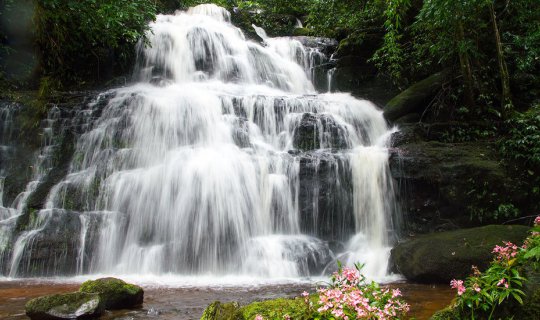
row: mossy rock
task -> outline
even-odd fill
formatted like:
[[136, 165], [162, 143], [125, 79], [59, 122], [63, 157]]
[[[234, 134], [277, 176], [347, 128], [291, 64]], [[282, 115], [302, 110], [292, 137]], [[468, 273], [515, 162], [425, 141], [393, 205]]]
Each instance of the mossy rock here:
[[34, 320], [65, 319], [86, 319], [97, 318], [102, 314], [104, 307], [102, 300], [98, 294], [93, 293], [73, 292], [75, 293], [59, 294], [45, 296], [33, 299], [28, 302], [25, 307], [26, 313], [27, 316]]
[[451, 307], [448, 307], [444, 309], [437, 312], [431, 317], [430, 316], [430, 320], [459, 320], [463, 319], [460, 316], [459, 312], [455, 309]]
[[201, 320], [243, 320], [242, 316], [239, 310], [240, 306], [236, 302], [226, 303], [222, 303], [219, 301], [215, 301], [206, 308], [202, 315]]
[[[288, 299], [286, 298], [279, 298], [277, 299], [254, 302], [248, 305], [241, 307], [236, 302], [228, 303], [222, 303], [218, 301], [214, 302], [207, 307], [203, 313], [201, 320], [253, 320], [257, 315], [261, 315], [265, 319], [283, 319], [286, 315], [295, 320], [304, 320], [311, 319], [305, 301], [301, 298]], [[317, 302], [318, 298], [316, 295], [312, 295], [310, 298], [313, 303]]]
[[430, 100], [441, 88], [444, 83], [450, 76], [450, 71], [442, 71], [414, 84], [396, 96], [388, 102], [384, 108], [384, 115], [387, 120], [394, 121], [410, 113], [421, 113], [428, 105]]
[[136, 307], [142, 305], [144, 296], [144, 292], [142, 288], [136, 285], [126, 283], [122, 280], [114, 278], [102, 278], [95, 280], [90, 280], [83, 283], [80, 288], [80, 292], [89, 293], [96, 293], [100, 296], [105, 308], [110, 310], [119, 309], [127, 309]]
[[528, 234], [529, 227], [523, 226], [513, 226], [491, 225], [482, 227], [437, 233], [421, 236], [417, 238], [397, 245], [391, 252], [391, 262], [394, 270], [404, 275], [408, 280], [426, 283], [446, 283], [455, 278], [464, 278], [470, 274], [472, 265], [478, 266], [481, 270], [485, 269], [493, 258], [492, 250], [495, 245], [501, 245], [503, 241], [510, 241], [517, 244], [521, 244]]
[[297, 28], [293, 30], [293, 36], [310, 36], [314, 35], [314, 33], [311, 29], [303, 27], [304, 28]]
[[[309, 315], [305, 301], [301, 298], [290, 299], [282, 298], [277, 299], [258, 302], [254, 302], [241, 308], [240, 311], [243, 320], [250, 320], [254, 319], [256, 315], [260, 315], [265, 319], [283, 319], [287, 315], [292, 319], [298, 320], [309, 319]], [[314, 296], [310, 298], [316, 302], [319, 298]]]

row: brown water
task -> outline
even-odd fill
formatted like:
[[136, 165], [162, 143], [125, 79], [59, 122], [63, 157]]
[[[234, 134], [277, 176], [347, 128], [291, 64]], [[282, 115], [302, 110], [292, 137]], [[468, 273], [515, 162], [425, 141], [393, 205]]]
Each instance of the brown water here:
[[[314, 290], [313, 286], [297, 284], [289, 285], [272, 285], [252, 287], [196, 288], [145, 287], [145, 300], [142, 308], [135, 310], [125, 310], [105, 313], [99, 320], [108, 320], [112, 319], [125, 320], [151, 319], [162, 320], [176, 320], [199, 319], [205, 307], [216, 299], [224, 302], [235, 301], [245, 304], [257, 300], [297, 296], [304, 290]], [[44, 295], [77, 291], [80, 283], [62, 283], [34, 280], [22, 280], [20, 281], [0, 281], [0, 319], [13, 320], [28, 319], [24, 313], [24, 304], [32, 298]], [[390, 284], [392, 288], [399, 287], [405, 299], [411, 306], [410, 317], [418, 320], [427, 319], [436, 311], [447, 305], [455, 293], [447, 286], [436, 286], [402, 283]]]

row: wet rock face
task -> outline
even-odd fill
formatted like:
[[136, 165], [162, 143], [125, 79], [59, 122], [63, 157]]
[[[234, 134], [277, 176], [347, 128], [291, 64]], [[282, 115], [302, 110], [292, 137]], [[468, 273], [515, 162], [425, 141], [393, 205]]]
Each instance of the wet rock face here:
[[[77, 260], [79, 244], [79, 236], [81, 227], [78, 213], [55, 209], [56, 210], [45, 210], [31, 213], [31, 219], [36, 226], [36, 231], [29, 231], [21, 241], [28, 241], [25, 252], [21, 257], [21, 262], [17, 271], [17, 276], [45, 276], [66, 275], [75, 274], [77, 267]], [[42, 224], [42, 220], [47, 222]]]
[[344, 127], [337, 124], [332, 116], [323, 114], [304, 113], [298, 126], [295, 130], [294, 135], [293, 144], [296, 149], [304, 151], [309, 151], [324, 148], [345, 149], [349, 147], [347, 139], [348, 134]]
[[[342, 154], [325, 153], [323, 157], [307, 153], [302, 155], [300, 159], [299, 188], [300, 224], [304, 233], [314, 235], [325, 240], [337, 240], [344, 241], [349, 234], [353, 233], [355, 227], [351, 176], [347, 156]], [[349, 215], [339, 214], [343, 212], [349, 212]]]
[[103, 304], [98, 294], [76, 292], [74, 293], [60, 294], [41, 297], [30, 300], [26, 305], [26, 315], [33, 320], [77, 319], [85, 319], [98, 318], [104, 310]]
[[[488, 214], [497, 211], [499, 204], [513, 204], [517, 206], [527, 201], [520, 191], [515, 189], [516, 183], [502, 165], [496, 148], [492, 143], [484, 141], [473, 141], [458, 143], [441, 142], [443, 132], [458, 124], [430, 124], [400, 125], [400, 131], [393, 136], [393, 149], [390, 159], [392, 174], [399, 184], [404, 212], [409, 231], [421, 233], [449, 230], [465, 227], [471, 227], [500, 222]], [[502, 215], [499, 219], [512, 219]]]
[[520, 245], [527, 236], [529, 228], [524, 226], [511, 226], [491, 225], [482, 227], [445, 232], [419, 236], [397, 245], [391, 252], [391, 265], [394, 271], [403, 274], [408, 280], [427, 283], [448, 283], [453, 279], [463, 279], [471, 273], [471, 266], [475, 265], [481, 270], [485, 269], [493, 258], [492, 253], [493, 247], [507, 241]]

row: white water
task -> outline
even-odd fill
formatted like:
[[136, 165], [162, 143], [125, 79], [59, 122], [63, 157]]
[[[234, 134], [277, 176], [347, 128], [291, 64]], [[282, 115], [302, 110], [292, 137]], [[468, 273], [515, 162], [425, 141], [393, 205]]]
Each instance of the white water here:
[[[150, 47], [140, 46], [136, 73], [140, 83], [104, 94], [100, 99], [110, 99], [93, 128], [79, 137], [68, 176], [51, 190], [46, 205], [48, 209], [63, 208], [80, 212], [76, 268], [79, 273], [129, 275], [152, 278], [174, 276], [183, 279], [221, 278], [242, 279], [290, 279], [318, 275], [327, 264], [334, 264], [338, 253], [347, 258], [347, 263], [364, 262], [366, 276], [379, 280], [385, 278], [395, 212], [386, 141], [390, 133], [381, 111], [368, 101], [355, 99], [348, 94], [317, 94], [310, 79], [317, 52], [304, 48], [300, 42], [286, 38], [265, 38], [265, 46], [246, 40], [242, 32], [231, 24], [229, 13], [215, 5], [202, 5], [174, 15], [161, 15], [151, 24]], [[9, 276], [19, 275], [21, 256], [31, 250], [30, 239], [43, 230], [43, 220], [41, 224], [22, 234], [15, 243]], [[305, 166], [312, 168], [332, 185], [331, 193], [323, 194], [328, 186], [305, 184], [312, 176], [301, 175]], [[345, 252], [332, 251], [327, 241], [346, 241]], [[338, 203], [331, 212], [319, 206], [326, 198]], [[306, 119], [314, 119], [308, 137], [298, 138], [306, 129]], [[325, 234], [325, 229], [332, 230], [333, 238]]]

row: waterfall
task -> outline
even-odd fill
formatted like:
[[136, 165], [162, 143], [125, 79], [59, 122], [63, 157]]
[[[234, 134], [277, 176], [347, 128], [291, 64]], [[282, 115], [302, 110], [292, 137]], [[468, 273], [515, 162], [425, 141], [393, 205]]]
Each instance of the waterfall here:
[[[55, 245], [64, 243], [63, 259], [55, 258], [56, 273], [153, 274], [201, 275], [201, 274], [258, 276], [266, 279], [319, 275], [327, 265], [335, 265], [337, 257], [343, 257], [343, 262], [365, 262], [368, 277], [380, 279], [386, 275], [386, 262], [395, 232], [397, 211], [389, 168], [387, 144], [392, 129], [387, 126], [381, 111], [368, 101], [357, 99], [346, 93], [316, 93], [313, 85], [313, 69], [325, 56], [319, 50], [307, 48], [295, 38], [264, 38], [264, 45], [246, 39], [241, 31], [230, 23], [230, 13], [216, 5], [201, 5], [175, 15], [158, 15], [156, 21], [150, 24], [149, 45], [139, 44], [135, 76], [138, 83], [101, 94], [95, 102], [84, 107], [97, 115], [80, 130], [67, 175], [51, 188], [38, 219], [17, 235], [9, 263], [9, 275], [50, 275], [46, 257], [40, 257], [32, 269], [29, 267], [37, 259], [31, 254], [55, 235]], [[64, 269], [56, 261], [70, 265]]]

